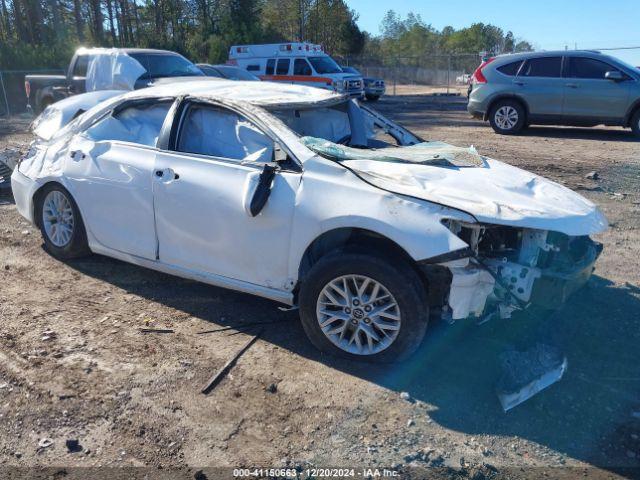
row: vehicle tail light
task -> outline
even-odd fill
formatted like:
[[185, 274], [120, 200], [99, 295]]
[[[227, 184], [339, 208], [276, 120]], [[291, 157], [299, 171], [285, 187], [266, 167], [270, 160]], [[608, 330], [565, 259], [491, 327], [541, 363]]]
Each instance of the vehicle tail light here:
[[481, 65], [476, 69], [471, 78], [473, 83], [478, 83], [482, 84], [487, 83], [487, 80], [482, 71], [483, 68], [494, 60], [495, 60], [495, 57], [491, 57], [484, 61], [483, 61]]
[[31, 97], [30, 96], [30, 82], [27, 80], [25, 80], [24, 83], [25, 90], [27, 98]]

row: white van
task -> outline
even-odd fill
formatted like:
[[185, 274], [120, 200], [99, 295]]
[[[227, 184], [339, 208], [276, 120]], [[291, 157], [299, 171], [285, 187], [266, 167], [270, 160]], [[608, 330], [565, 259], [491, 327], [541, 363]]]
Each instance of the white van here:
[[361, 76], [343, 72], [339, 65], [323, 50], [322, 46], [304, 42], [306, 43], [293, 43], [231, 46], [228, 64], [236, 65], [258, 76], [263, 80], [300, 84], [310, 86], [332, 90], [354, 97], [362, 97], [364, 93], [364, 83]]

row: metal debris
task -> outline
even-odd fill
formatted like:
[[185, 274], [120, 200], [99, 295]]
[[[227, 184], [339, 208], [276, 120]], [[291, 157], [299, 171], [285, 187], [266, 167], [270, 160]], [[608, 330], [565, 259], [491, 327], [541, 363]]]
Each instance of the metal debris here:
[[141, 328], [139, 329], [140, 333], [163, 333], [161, 334], [170, 333], [174, 333], [174, 329], [163, 329], [145, 328]]
[[217, 373], [213, 375], [201, 391], [204, 394], [208, 394], [227, 374], [235, 364], [240, 357], [253, 345], [260, 336], [262, 332], [262, 329], [259, 333], [254, 336], [231, 358]]

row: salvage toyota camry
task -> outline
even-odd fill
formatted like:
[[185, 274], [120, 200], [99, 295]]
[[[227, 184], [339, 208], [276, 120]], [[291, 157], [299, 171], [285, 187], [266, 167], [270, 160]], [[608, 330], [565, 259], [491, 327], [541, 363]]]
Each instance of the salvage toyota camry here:
[[[93, 252], [165, 272], [299, 306], [303, 326], [312, 343], [321, 350], [354, 358], [382, 361], [402, 360], [417, 348], [426, 333], [430, 310], [450, 321], [467, 318], [505, 317], [532, 304], [556, 307], [589, 279], [602, 246], [589, 237], [608, 228], [606, 220], [595, 205], [567, 188], [536, 175], [483, 156], [474, 149], [426, 141], [373, 110], [339, 94], [303, 86], [220, 81], [214, 84], [184, 83], [113, 95], [83, 113], [70, 111], [82, 104], [82, 96], [52, 109], [38, 123], [39, 137], [11, 176], [18, 211], [41, 229], [47, 251], [63, 260]], [[65, 126], [59, 119], [77, 117]]]

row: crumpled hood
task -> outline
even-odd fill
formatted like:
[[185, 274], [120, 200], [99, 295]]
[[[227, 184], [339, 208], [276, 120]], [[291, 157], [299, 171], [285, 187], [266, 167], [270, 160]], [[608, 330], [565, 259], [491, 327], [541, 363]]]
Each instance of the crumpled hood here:
[[555, 231], [574, 236], [595, 234], [604, 231], [608, 226], [607, 220], [595, 204], [568, 188], [529, 172], [492, 159], [482, 157], [482, 165], [474, 167], [438, 166], [418, 163], [371, 160], [341, 160], [342, 164], [355, 172], [364, 180], [386, 190], [434, 202], [467, 212], [475, 217], [479, 222]]

